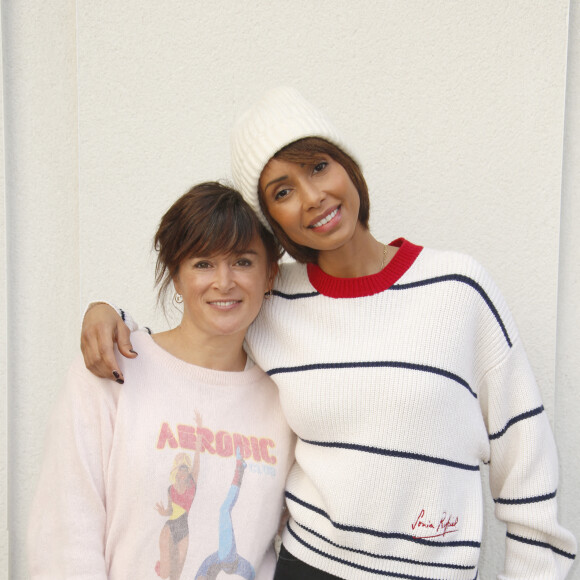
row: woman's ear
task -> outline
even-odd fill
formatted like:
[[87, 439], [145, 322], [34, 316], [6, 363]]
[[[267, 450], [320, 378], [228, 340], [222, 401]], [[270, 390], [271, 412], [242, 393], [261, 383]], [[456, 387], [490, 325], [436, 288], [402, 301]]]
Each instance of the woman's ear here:
[[182, 294], [180, 287], [179, 274], [176, 274], [172, 279], [173, 285], [176, 293], [178, 294]]

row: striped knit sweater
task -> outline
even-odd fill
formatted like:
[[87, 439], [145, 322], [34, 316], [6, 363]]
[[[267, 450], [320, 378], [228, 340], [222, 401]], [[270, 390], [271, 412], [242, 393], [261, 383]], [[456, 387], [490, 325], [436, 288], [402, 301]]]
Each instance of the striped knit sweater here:
[[520, 339], [505, 302], [490, 277], [474, 260], [462, 254], [424, 249], [398, 239], [399, 252], [381, 273], [357, 279], [334, 279], [315, 266], [285, 265], [272, 300], [266, 302], [248, 337], [254, 358], [278, 384], [283, 408], [291, 428], [297, 433], [296, 463], [288, 479], [286, 495], [291, 517], [282, 539], [295, 557], [337, 576], [348, 579], [393, 578], [469, 580], [476, 578], [482, 531], [481, 463], [489, 463], [491, 488], [497, 517], [507, 523], [505, 570], [500, 579], [563, 579], [577, 551], [574, 537], [556, 522], [557, 456], [551, 429]]
[[505, 568], [500, 580], [563, 579], [575, 558], [576, 540], [558, 524], [556, 498], [558, 471], [555, 443], [530, 366], [512, 318], [499, 291], [483, 268], [467, 255], [421, 248], [403, 240], [397, 240], [398, 252], [385, 269], [375, 275], [352, 279], [331, 278], [315, 265], [284, 264], [271, 301], [266, 301], [247, 338], [253, 358], [279, 385], [282, 407], [290, 426], [297, 433], [296, 462], [287, 480], [286, 497], [291, 516], [282, 542], [295, 557], [339, 577], [360, 580], [379, 578], [470, 580], [477, 578], [483, 515], [481, 464], [488, 464], [496, 516], [507, 524]]

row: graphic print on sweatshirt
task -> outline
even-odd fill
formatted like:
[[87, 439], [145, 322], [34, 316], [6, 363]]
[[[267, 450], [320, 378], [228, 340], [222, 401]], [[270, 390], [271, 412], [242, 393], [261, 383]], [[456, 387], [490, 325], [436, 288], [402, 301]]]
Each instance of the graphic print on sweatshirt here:
[[196, 443], [196, 433], [202, 436], [202, 455], [206, 453], [224, 458], [234, 457], [235, 449], [239, 448], [243, 459], [250, 459], [254, 461], [247, 466], [252, 473], [260, 473], [274, 477], [277, 472], [276, 468], [277, 458], [274, 452], [276, 445], [271, 438], [230, 432], [225, 430], [214, 431], [206, 427], [197, 428], [188, 424], [175, 424], [171, 426], [169, 422], [163, 422], [157, 440], [156, 448], [160, 450], [167, 448], [175, 449], [194, 450]]
[[220, 509], [219, 518], [219, 549], [204, 560], [195, 577], [196, 580], [214, 580], [221, 571], [230, 574], [236, 574], [247, 580], [253, 580], [255, 573], [253, 566], [244, 558], [237, 553], [232, 517], [232, 510], [238, 499], [245, 469], [248, 464], [243, 460], [239, 446], [237, 447], [235, 469], [234, 475], [230, 489]]
[[159, 538], [160, 558], [155, 565], [155, 571], [159, 577], [165, 578], [169, 577], [179, 579], [184, 566], [189, 544], [189, 533], [188, 518], [190, 509], [196, 494], [196, 482], [194, 477], [193, 462], [189, 454], [179, 452], [174, 459], [170, 475], [171, 484], [168, 489], [167, 508], [159, 501], [155, 507], [160, 515], [168, 518], [163, 527]]
[[[257, 482], [260, 489], [271, 485], [276, 475], [277, 458], [275, 452], [276, 445], [273, 439], [218, 429], [214, 430], [202, 424], [200, 415], [196, 413], [195, 424], [162, 422], [156, 435], [155, 448], [163, 453], [163, 462], [172, 454], [166, 502], [157, 502], [155, 508], [164, 520], [159, 537], [159, 551], [152, 565], [157, 577], [165, 578], [194, 578], [198, 580], [214, 580], [223, 574], [251, 580], [256, 577], [255, 565], [260, 562], [252, 562], [239, 551], [236, 541], [236, 531], [240, 533], [240, 523], [247, 521], [256, 493]], [[244, 474], [251, 474], [253, 488], [243, 489]], [[204, 500], [200, 506], [198, 491], [211, 495], [211, 504]], [[193, 505], [202, 516], [189, 515]], [[198, 539], [190, 538], [190, 524], [193, 533], [198, 534]], [[242, 525], [241, 533], [248, 535], [248, 527]], [[205, 539], [199, 543], [200, 535]]]

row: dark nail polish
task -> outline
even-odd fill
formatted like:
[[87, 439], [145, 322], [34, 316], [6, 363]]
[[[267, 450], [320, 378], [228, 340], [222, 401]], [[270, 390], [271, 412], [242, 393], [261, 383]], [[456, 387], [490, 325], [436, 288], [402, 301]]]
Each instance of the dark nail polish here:
[[117, 381], [120, 377], [120, 374], [115, 370], [114, 369], [113, 373], [112, 373], [116, 380], [117, 378]]
[[115, 380], [117, 381], [116, 382], [119, 384], [124, 384], [124, 380], [120, 378], [119, 378]]
[[132, 354], [138, 355], [138, 353], [131, 349], [129, 352], [134, 353]]

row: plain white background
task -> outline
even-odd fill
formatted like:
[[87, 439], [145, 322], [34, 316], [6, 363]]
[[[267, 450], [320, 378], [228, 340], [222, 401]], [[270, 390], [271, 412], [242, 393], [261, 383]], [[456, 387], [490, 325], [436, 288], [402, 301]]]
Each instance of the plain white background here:
[[[0, 293], [2, 355], [0, 425], [5, 444], [0, 455], [0, 513], [7, 515], [0, 531], [0, 576], [27, 579], [25, 545], [28, 505], [40, 464], [46, 419], [78, 344], [81, 313], [90, 299], [108, 298], [128, 309], [139, 321], [161, 331], [168, 323], [155, 305], [151, 240], [159, 219], [171, 202], [197, 181], [229, 177], [229, 130], [236, 116], [271, 86], [291, 84], [328, 113], [357, 153], [370, 186], [372, 232], [385, 243], [401, 235], [420, 245], [468, 251], [486, 266], [508, 299], [531, 360], [558, 440], [561, 464], [560, 507], [562, 522], [579, 536], [577, 490], [580, 484], [578, 415], [580, 400], [577, 367], [580, 318], [576, 301], [579, 285], [580, 79], [578, 69], [580, 45], [580, 7], [577, 1], [501, 0], [478, 1], [386, 1], [308, 0], [246, 2], [182, 0], [2, 1], [3, 162], [0, 166], [4, 198], [0, 262], [6, 282]], [[494, 520], [489, 500], [480, 578], [492, 578], [502, 567], [504, 528]]]

